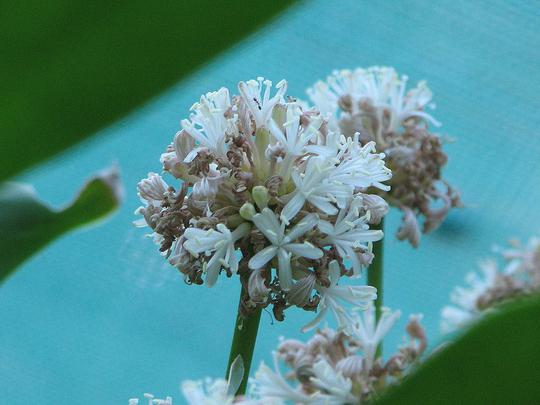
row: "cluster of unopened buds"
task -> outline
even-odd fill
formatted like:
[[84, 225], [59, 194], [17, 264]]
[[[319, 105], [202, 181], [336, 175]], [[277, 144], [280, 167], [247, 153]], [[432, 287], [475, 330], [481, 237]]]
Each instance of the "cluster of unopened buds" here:
[[345, 286], [337, 284], [342, 276], [355, 277], [372, 261], [371, 244], [383, 237], [382, 231], [370, 229], [370, 225], [378, 223], [388, 210], [387, 202], [372, 192], [390, 190], [384, 183], [391, 178], [391, 172], [384, 164], [384, 154], [375, 153], [375, 142], [361, 143], [359, 133], [346, 136], [331, 128], [320, 113], [285, 95], [287, 82], [279, 82], [272, 96], [272, 82], [260, 78], [238, 84], [239, 96], [231, 97], [226, 87], [204, 95], [192, 107], [190, 117], [181, 121], [182, 128], [161, 158], [164, 170], [178, 182], [177, 186], [170, 185], [158, 174], [152, 173], [137, 186], [144, 205], [136, 211], [144, 217], [138, 224], [152, 228], [154, 239], [171, 264], [183, 273], [188, 283], [214, 285], [220, 274], [239, 275], [245, 291], [239, 313], [248, 317], [255, 309], [272, 305], [275, 318], [282, 321], [286, 307], [295, 306], [308, 310], [319, 310], [318, 316], [306, 329], [314, 327], [326, 312], [333, 312], [341, 326], [347, 321], [342, 302], [365, 308], [376, 296], [375, 288], [363, 285]]
[[468, 285], [465, 287], [459, 286], [454, 288], [450, 296], [452, 304], [443, 308], [442, 313], [441, 328], [443, 332], [451, 332], [471, 323], [487, 311], [493, 311], [501, 304], [517, 298], [527, 296], [540, 290], [540, 237], [531, 237], [526, 245], [522, 245], [519, 241], [515, 240], [510, 241], [510, 248], [504, 248], [496, 247], [495, 251], [499, 253], [501, 260], [490, 259], [482, 261], [480, 265], [481, 274], [474, 272], [468, 273], [465, 280]]
[[320, 81], [308, 90], [309, 97], [322, 114], [328, 121], [328, 128], [333, 131], [338, 131], [349, 137], [358, 132], [362, 143], [375, 141], [378, 149], [386, 154], [386, 163], [393, 173], [393, 177], [389, 184], [392, 190], [381, 193], [387, 202], [403, 211], [403, 222], [397, 233], [398, 240], [408, 240], [414, 247], [418, 246], [420, 239], [420, 217], [423, 217], [422, 232], [426, 233], [435, 229], [442, 223], [451, 208], [462, 206], [459, 193], [441, 178], [441, 171], [448, 159], [442, 148], [445, 139], [430, 131], [430, 127], [437, 127], [441, 125], [425, 109], [435, 107], [431, 102], [432, 94], [425, 82], [420, 82], [416, 87], [406, 90], [408, 78], [404, 76], [399, 77], [394, 68], [382, 67], [372, 67], [367, 69], [343, 70], [334, 72], [324, 81]]

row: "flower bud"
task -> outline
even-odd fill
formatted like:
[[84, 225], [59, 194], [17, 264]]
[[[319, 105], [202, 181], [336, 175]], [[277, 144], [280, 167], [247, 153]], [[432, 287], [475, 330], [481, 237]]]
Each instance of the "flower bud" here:
[[250, 221], [252, 218], [256, 213], [255, 207], [250, 203], [244, 203], [240, 209], [239, 212], [242, 217], [243, 218]]
[[269, 195], [268, 190], [266, 187], [262, 186], [255, 186], [254, 188], [253, 186], [252, 196], [255, 202], [260, 210], [267, 207], [269, 200]]
[[363, 370], [364, 366], [364, 362], [362, 357], [357, 355], [351, 355], [344, 358], [339, 361], [336, 365], [336, 371], [341, 372], [343, 376], [352, 379], [359, 375]]
[[241, 215], [235, 214], [236, 215], [231, 215], [227, 217], [226, 222], [227, 227], [230, 228], [235, 228], [241, 224], [245, 222], [243, 217]]
[[389, 207], [385, 200], [381, 197], [377, 195], [373, 194], [366, 194], [362, 196], [362, 202], [364, 209], [370, 213], [369, 222], [371, 224], [379, 224], [381, 220], [389, 211]]
[[195, 141], [192, 136], [190, 136], [188, 132], [184, 130], [180, 130], [175, 136], [173, 144], [174, 150], [176, 154], [178, 160], [181, 162], [191, 161], [196, 155], [194, 152], [195, 146]]
[[148, 174], [148, 178], [141, 180], [138, 184], [138, 188], [139, 196], [143, 199], [149, 202], [158, 202], [163, 200], [164, 194], [167, 190], [168, 186], [159, 174], [151, 172]]

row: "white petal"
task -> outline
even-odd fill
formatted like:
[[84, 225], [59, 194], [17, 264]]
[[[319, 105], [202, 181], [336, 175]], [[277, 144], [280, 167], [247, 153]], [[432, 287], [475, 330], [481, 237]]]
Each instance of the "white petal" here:
[[301, 193], [297, 192], [285, 206], [281, 212], [281, 216], [285, 218], [289, 221], [300, 211], [304, 204], [306, 199]]
[[281, 235], [281, 225], [273, 211], [268, 208], [264, 208], [262, 213], [254, 215], [252, 219], [253, 222], [256, 226], [265, 236], [271, 243], [275, 245], [279, 244], [280, 239]]
[[206, 277], [205, 282], [208, 287], [212, 287], [216, 282], [222, 265], [220, 260], [225, 255], [226, 247], [220, 249], [215, 252], [213, 256], [207, 264], [206, 271]]
[[309, 202], [317, 208], [323, 212], [328, 215], [335, 215], [338, 211], [338, 209], [330, 202], [329, 202], [327, 198], [319, 196], [312, 196], [309, 198]]
[[317, 214], [310, 214], [305, 217], [294, 227], [287, 233], [287, 236], [291, 242], [303, 235], [317, 225], [319, 220]]
[[398, 320], [402, 312], [398, 311], [393, 312], [387, 311], [383, 311], [380, 319], [377, 324], [376, 331], [374, 337], [373, 337], [376, 342], [380, 342], [386, 335]]
[[309, 331], [316, 327], [322, 320], [324, 317], [328, 309], [328, 307], [324, 305], [325, 304], [321, 302], [319, 305], [319, 311], [315, 318], [307, 324], [302, 327], [301, 331], [304, 333]]
[[291, 243], [283, 246], [283, 248], [297, 256], [304, 257], [310, 259], [320, 259], [323, 255], [323, 251], [320, 249], [308, 243]]
[[278, 249], [278, 259], [279, 267], [278, 271], [279, 279], [279, 283], [282, 289], [286, 291], [292, 287], [292, 275], [290, 261], [290, 254], [284, 249]]
[[329, 234], [333, 234], [334, 232], [334, 227], [330, 222], [322, 220], [320, 220], [318, 224], [318, 227], [320, 231], [328, 235]]
[[269, 246], [261, 250], [256, 255], [251, 258], [248, 264], [249, 268], [253, 269], [257, 269], [261, 268], [273, 258], [277, 254], [278, 248], [275, 246]]

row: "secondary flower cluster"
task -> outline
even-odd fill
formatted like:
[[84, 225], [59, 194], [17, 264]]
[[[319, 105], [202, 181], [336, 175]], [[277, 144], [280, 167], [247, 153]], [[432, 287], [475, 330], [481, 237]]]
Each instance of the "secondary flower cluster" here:
[[[355, 314], [353, 328], [348, 333], [327, 328], [316, 332], [307, 343], [296, 340], [283, 340], [273, 355], [274, 364], [273, 369], [262, 363], [251, 382], [249, 395], [234, 398], [230, 390], [231, 381], [219, 380], [184, 381], [182, 385], [183, 394], [190, 405], [220, 405], [224, 404], [249, 405], [282, 405], [286, 403], [309, 405], [338, 404], [356, 404], [368, 402], [375, 395], [404, 376], [411, 366], [417, 362], [427, 346], [424, 330], [420, 324], [421, 315], [411, 316], [406, 328], [408, 338], [395, 354], [385, 361], [377, 354], [377, 348], [401, 314], [385, 309], [379, 321], [375, 321], [374, 309], [371, 305], [362, 315]], [[285, 376], [281, 371], [281, 362], [291, 370]]]
[[422, 231], [426, 233], [438, 227], [442, 222], [452, 207], [461, 207], [460, 194], [441, 178], [441, 170], [448, 160], [442, 149], [443, 140], [437, 135], [430, 132], [430, 125], [437, 126], [441, 125], [425, 110], [431, 105], [432, 94], [425, 82], [420, 82], [416, 87], [406, 91], [407, 77], [398, 75], [393, 68], [383, 67], [371, 67], [367, 69], [343, 70], [333, 72], [325, 82], [320, 81], [308, 90], [309, 97], [327, 120], [330, 129], [351, 136], [358, 131], [361, 135], [360, 140], [362, 144], [375, 141], [379, 150], [384, 151], [387, 156], [387, 164], [394, 174], [390, 184], [393, 188], [383, 196], [386, 200], [403, 211], [403, 222], [397, 233], [398, 240], [408, 240], [414, 247], [418, 246], [420, 239], [419, 217], [424, 216]]
[[136, 212], [144, 217], [138, 224], [152, 228], [154, 238], [161, 250], [190, 283], [214, 286], [220, 273], [230, 276], [238, 274], [246, 292], [240, 310], [241, 315], [249, 315], [255, 308], [272, 305], [276, 319], [283, 319], [283, 310], [292, 305], [309, 310], [320, 309], [320, 313], [332, 312], [341, 323], [344, 312], [339, 302], [348, 302], [359, 307], [364, 306], [376, 297], [375, 289], [368, 286], [345, 287], [337, 284], [341, 276], [357, 276], [372, 259], [371, 244], [384, 236], [380, 230], [369, 230], [369, 224], [379, 222], [389, 209], [383, 199], [371, 193], [373, 189], [389, 190], [383, 183], [391, 178], [391, 171], [385, 166], [383, 154], [375, 153], [375, 142], [360, 142], [359, 134], [344, 135], [329, 126], [319, 112], [285, 96], [287, 82], [278, 82], [274, 95], [270, 81], [260, 78], [238, 84], [239, 96], [231, 97], [227, 88], [205, 94], [192, 106], [189, 118], [181, 121], [182, 128], [161, 158], [164, 171], [180, 182], [177, 187], [167, 184], [159, 174], [152, 173], [137, 186], [143, 205]]
[[506, 249], [499, 248], [495, 249], [500, 253], [502, 266], [495, 260], [486, 260], [480, 263], [481, 275], [476, 272], [467, 273], [466, 279], [467, 287], [458, 286], [452, 291], [451, 296], [452, 305], [444, 307], [442, 311], [441, 329], [445, 332], [453, 331], [467, 324], [476, 319], [483, 313], [510, 299], [527, 295], [536, 292], [540, 289], [540, 238], [532, 237], [524, 247], [516, 240], [510, 242], [510, 248]]
[[[377, 348], [401, 314], [384, 309], [380, 320], [376, 323], [373, 306], [360, 315], [356, 315], [354, 325], [350, 334], [327, 328], [319, 331], [306, 343], [295, 340], [284, 340], [274, 355], [274, 370], [262, 364], [253, 382], [253, 393], [258, 397], [302, 404], [355, 404], [367, 402], [372, 396], [400, 378], [419, 358], [427, 346], [425, 334], [420, 322], [421, 316], [411, 316], [407, 327], [408, 341], [392, 356], [386, 362], [376, 354]], [[292, 371], [284, 377], [280, 371], [278, 360], [282, 360]], [[291, 386], [288, 381], [295, 381], [296, 387]]]

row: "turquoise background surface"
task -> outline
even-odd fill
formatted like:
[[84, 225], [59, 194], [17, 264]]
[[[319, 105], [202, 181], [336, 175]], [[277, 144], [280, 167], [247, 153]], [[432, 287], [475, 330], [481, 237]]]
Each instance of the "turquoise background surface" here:
[[[144, 237], [145, 231], [131, 226], [137, 206], [136, 183], [150, 171], [160, 171], [159, 155], [168, 144], [194, 101], [204, 92], [226, 86], [233, 89], [238, 81], [262, 75], [275, 81], [289, 80], [289, 94], [305, 97], [304, 89], [336, 68], [377, 65], [393, 65], [399, 72], [408, 74], [412, 82], [426, 78], [435, 95], [435, 117], [443, 123], [442, 131], [457, 139], [447, 149], [450, 159], [444, 176], [461, 190], [467, 209], [453, 211], [441, 229], [423, 239], [417, 251], [396, 240], [393, 234], [399, 222], [399, 213], [393, 211], [387, 224], [385, 290], [386, 305], [403, 311], [402, 319], [385, 346], [387, 350], [400, 343], [407, 314], [422, 312], [431, 342], [439, 340], [439, 311], [448, 301], [449, 292], [490, 250], [494, 243], [502, 244], [510, 237], [526, 238], [540, 230], [540, 162], [540, 96], [540, 2], [515, 1], [376, 1], [336, 1], [302, 2], [273, 23], [227, 52], [175, 87], [85, 143], [20, 177], [33, 184], [44, 199], [60, 206], [68, 201], [88, 175], [115, 161], [120, 165], [126, 189], [125, 202], [120, 211], [106, 223], [65, 236], [25, 264], [0, 290], [0, 404], [121, 404], [145, 392], [173, 396], [176, 403], [183, 403], [178, 384], [185, 378], [221, 377], [227, 360], [239, 290], [237, 280], [221, 277], [214, 289], [186, 285], [178, 273], [165, 263], [150, 239]], [[299, 330], [314, 314], [289, 309], [285, 323], [272, 322], [269, 315], [263, 314], [254, 363], [268, 359], [280, 336], [301, 337]], [[178, 44], [178, 52], [188, 53], [193, 44]]]

